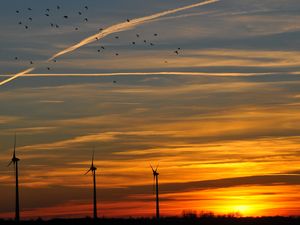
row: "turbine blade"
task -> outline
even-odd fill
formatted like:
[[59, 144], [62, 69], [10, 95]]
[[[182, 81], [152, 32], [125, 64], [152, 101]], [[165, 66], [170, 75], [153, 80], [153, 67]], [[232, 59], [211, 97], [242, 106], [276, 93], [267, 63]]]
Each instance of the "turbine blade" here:
[[155, 171], [157, 171], [160, 163], [158, 162], [157, 166], [156, 167]]
[[94, 162], [94, 156], [95, 150], [93, 148], [92, 161], [92, 166]]
[[84, 175], [87, 175], [91, 170], [90, 168]]
[[7, 166], [7, 167], [12, 166], [10, 165], [14, 162], [12, 161], [10, 161], [10, 162]]
[[155, 176], [153, 176], [153, 189], [152, 187], [153, 191], [153, 194], [155, 194]]
[[13, 158], [16, 158], [16, 134], [15, 132], [14, 141], [14, 145]]
[[155, 171], [152, 165], [151, 164], [150, 162], [150, 166], [153, 172]]

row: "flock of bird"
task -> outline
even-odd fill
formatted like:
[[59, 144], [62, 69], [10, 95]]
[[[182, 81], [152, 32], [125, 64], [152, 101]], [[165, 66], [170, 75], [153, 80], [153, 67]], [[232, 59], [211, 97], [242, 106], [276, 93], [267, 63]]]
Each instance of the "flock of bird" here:
[[[43, 11], [43, 15], [52, 19], [48, 22], [50, 27], [58, 29], [62, 27], [63, 26], [58, 23], [53, 22], [53, 21], [58, 18], [54, 18], [54, 15], [58, 15], [55, 13], [60, 12], [61, 19], [66, 20], [70, 20], [71, 16], [63, 14], [63, 7], [60, 5], [56, 5], [55, 7], [51, 8], [47, 8]], [[21, 18], [23, 19], [18, 22], [18, 25], [22, 26], [27, 30], [28, 30], [32, 27], [34, 19], [32, 15], [33, 10], [34, 11], [32, 7], [28, 7], [22, 10], [16, 10], [15, 13], [19, 15], [23, 15], [29, 17], [27, 18]], [[131, 45], [137, 45], [138, 43], [142, 43], [147, 45], [151, 47], [155, 46], [155, 44], [147, 39], [143, 39], [141, 34], [137, 33], [136, 35], [135, 33], [136, 40], [131, 41]], [[82, 17], [82, 21], [86, 22], [85, 23], [89, 21], [88, 17], [84, 17], [86, 16], [89, 9], [89, 6], [85, 5], [81, 10], [77, 10], [75, 13], [77, 16]], [[99, 53], [103, 52], [106, 48], [107, 47], [103, 46], [103, 45], [97, 48], [97, 52]], [[173, 54], [178, 55], [180, 54], [181, 49], [180, 47], [173, 51]], [[31, 66], [34, 65], [34, 61], [30, 59], [29, 63]], [[120, 54], [119, 52], [115, 52], [114, 54], [116, 57], [121, 55]], [[16, 56], [14, 57], [15, 61], [20, 60], [20, 57]], [[154, 33], [152, 37], [158, 37], [159, 35], [158, 33]], [[79, 30], [79, 25], [74, 28], [75, 32]], [[49, 71], [52, 69], [49, 66], [45, 68]], [[121, 38], [118, 36], [113, 37], [117, 40]], [[53, 59], [53, 62], [56, 63], [58, 59]], [[100, 28], [99, 31], [100, 32], [104, 30], [104, 28]], [[128, 23], [132, 20], [128, 19], [126, 20]], [[168, 61], [164, 59], [164, 63], [168, 63]], [[97, 41], [100, 38], [96, 38]], [[29, 12], [29, 16], [28, 16], [28, 12]], [[116, 83], [116, 81], [113, 82]]]

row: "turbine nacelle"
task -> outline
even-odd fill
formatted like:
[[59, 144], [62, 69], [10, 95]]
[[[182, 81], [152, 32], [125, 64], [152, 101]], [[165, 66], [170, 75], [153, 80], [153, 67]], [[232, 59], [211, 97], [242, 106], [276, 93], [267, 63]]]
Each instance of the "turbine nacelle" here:
[[13, 155], [11, 160], [8, 166], [11, 166], [9, 165], [14, 164], [15, 165], [18, 161], [19, 163], [20, 159], [16, 157], [16, 135], [15, 133], [14, 142], [14, 146]]
[[153, 176], [155, 177], [159, 175], [159, 173], [157, 172], [159, 165], [158, 163], [156, 167], [155, 170], [151, 164], [150, 163], [151, 170], [152, 168]]
[[90, 171], [95, 172], [97, 169], [98, 168], [94, 166], [94, 152], [93, 150], [92, 161], [91, 166], [87, 172], [86, 171], [85, 175], [89, 173]]

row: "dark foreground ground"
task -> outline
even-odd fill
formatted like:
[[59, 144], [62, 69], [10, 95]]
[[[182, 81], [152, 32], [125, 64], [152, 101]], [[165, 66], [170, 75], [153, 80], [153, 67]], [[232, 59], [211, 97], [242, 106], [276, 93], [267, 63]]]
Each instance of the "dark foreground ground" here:
[[[36, 225], [40, 224], [45, 225], [84, 225], [88, 224], [115, 225], [151, 225], [155, 224], [168, 225], [216, 225], [300, 225], [300, 217], [260, 217], [256, 218], [252, 217], [244, 217], [240, 218], [230, 217], [211, 217], [189, 218], [177, 218], [173, 217], [171, 218], [163, 218], [158, 221], [154, 219], [145, 218], [133, 219], [100, 219], [96, 221], [89, 218], [81, 219], [55, 219], [46, 221], [39, 219], [38, 220], [24, 221], [19, 222], [18, 224], [29, 225]], [[0, 220], [0, 224], [6, 225], [17, 224], [13, 221], [5, 220]]]

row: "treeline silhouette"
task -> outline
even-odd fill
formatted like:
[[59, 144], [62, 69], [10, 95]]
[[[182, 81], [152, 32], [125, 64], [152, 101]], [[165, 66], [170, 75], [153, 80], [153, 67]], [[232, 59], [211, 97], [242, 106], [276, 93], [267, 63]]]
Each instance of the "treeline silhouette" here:
[[280, 216], [270, 217], [237, 217], [233, 215], [217, 216], [210, 214], [198, 216], [194, 215], [185, 215], [181, 217], [163, 217], [158, 220], [155, 218], [129, 218], [125, 219], [115, 218], [100, 218], [96, 220], [91, 218], [73, 219], [58, 219], [44, 220], [40, 219], [23, 221], [18, 222], [18, 223], [13, 220], [0, 220], [0, 224], [7, 225], [19, 224], [30, 225], [37, 225], [41, 224], [48, 225], [86, 225], [90, 224], [109, 225], [151, 225], [155, 224], [166, 225], [300, 225], [300, 217], [284, 217]]

